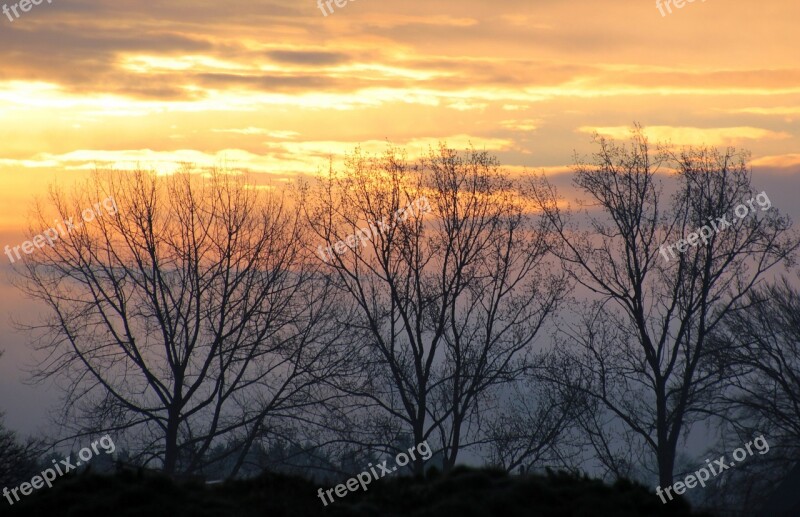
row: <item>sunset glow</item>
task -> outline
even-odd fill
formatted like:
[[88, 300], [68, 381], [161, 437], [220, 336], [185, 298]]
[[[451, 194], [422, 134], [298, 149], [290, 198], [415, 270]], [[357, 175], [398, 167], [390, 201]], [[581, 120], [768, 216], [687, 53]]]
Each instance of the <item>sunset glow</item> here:
[[[752, 150], [756, 163], [775, 169], [797, 168], [800, 71], [797, 67], [795, 27], [800, 8], [796, 2], [780, 1], [765, 7], [752, 2], [705, 2], [663, 17], [651, 2], [600, 5], [584, 0], [536, 5], [525, 2], [355, 2], [324, 17], [313, 2], [288, 4], [280, 2], [173, 2], [144, 9], [133, 0], [109, 3], [81, 0], [40, 6], [13, 22], [2, 21], [3, 74], [0, 83], [0, 115], [6, 129], [0, 143], [0, 179], [4, 188], [20, 183], [15, 177], [46, 171], [63, 175], [97, 166], [123, 168], [142, 166], [168, 172], [185, 160], [203, 166], [223, 164], [284, 178], [315, 172], [358, 145], [369, 151], [382, 151], [388, 142], [407, 147], [413, 156], [442, 140], [457, 148], [471, 144], [497, 153], [505, 165], [535, 168], [569, 166], [573, 150], [586, 151], [591, 132], [622, 137], [634, 121], [649, 127], [650, 137], [680, 144], [740, 145]], [[42, 186], [33, 181], [24, 189], [33, 197]]]

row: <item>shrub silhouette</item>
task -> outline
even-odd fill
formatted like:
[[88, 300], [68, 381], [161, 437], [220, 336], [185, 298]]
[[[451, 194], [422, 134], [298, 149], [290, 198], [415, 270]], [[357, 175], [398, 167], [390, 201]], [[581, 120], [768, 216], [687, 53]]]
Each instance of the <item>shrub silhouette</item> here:
[[685, 500], [677, 499], [665, 505], [644, 486], [623, 479], [610, 486], [598, 480], [564, 473], [549, 473], [545, 475], [511, 476], [499, 470], [458, 467], [445, 476], [430, 468], [428, 478], [394, 477], [373, 481], [365, 492], [359, 490], [324, 506], [317, 496], [318, 486], [306, 479], [267, 472], [254, 479], [232, 481], [210, 486], [195, 481], [177, 482], [161, 474], [124, 471], [111, 476], [84, 473], [59, 479], [52, 489], [42, 489], [2, 512], [5, 516], [36, 516], [56, 514], [66, 517], [131, 517], [135, 516], [158, 517], [288, 517], [323, 516], [360, 517], [387, 516], [440, 517], [454, 515], [461, 517], [480, 516], [520, 517], [525, 516], [606, 516], [623, 517], [698, 516], [710, 514], [693, 513]]

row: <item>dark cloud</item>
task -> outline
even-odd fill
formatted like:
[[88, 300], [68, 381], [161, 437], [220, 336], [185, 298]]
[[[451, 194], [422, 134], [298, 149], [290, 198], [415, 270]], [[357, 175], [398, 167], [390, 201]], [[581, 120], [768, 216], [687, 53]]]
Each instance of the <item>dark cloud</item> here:
[[274, 90], [289, 90], [328, 87], [335, 86], [336, 80], [323, 76], [299, 75], [244, 75], [213, 73], [202, 73], [193, 76], [198, 83], [210, 87], [228, 87], [245, 86], [255, 88], [262, 88], [269, 91]]
[[337, 52], [309, 51], [291, 51], [277, 50], [268, 52], [267, 55], [276, 62], [293, 64], [316, 65], [329, 65], [342, 63], [350, 60], [350, 56], [346, 54]]

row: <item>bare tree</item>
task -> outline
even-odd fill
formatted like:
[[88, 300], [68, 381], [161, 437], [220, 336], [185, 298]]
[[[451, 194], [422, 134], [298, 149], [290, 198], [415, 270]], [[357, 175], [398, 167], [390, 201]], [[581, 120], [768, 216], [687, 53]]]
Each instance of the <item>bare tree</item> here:
[[774, 488], [787, 478], [800, 460], [800, 339], [800, 291], [785, 276], [776, 281], [753, 290], [732, 310], [725, 315], [722, 326], [712, 336], [730, 356], [728, 363], [732, 364], [729, 384], [717, 397], [715, 408], [723, 418], [726, 425], [720, 426], [723, 441], [734, 446], [751, 440], [756, 436], [763, 435], [769, 444], [769, 454], [759, 455], [745, 465], [709, 494], [709, 501], [733, 514], [750, 515], [773, 494]]
[[[581, 438], [575, 434], [578, 428], [576, 424], [585, 406], [585, 397], [582, 392], [567, 385], [541, 382], [535, 375], [528, 375], [514, 383], [508, 391], [499, 396], [498, 409], [482, 416], [487, 421], [486, 446], [489, 452], [489, 463], [510, 472], [518, 468], [523, 472], [530, 472], [535, 468], [555, 468], [571, 470], [579, 463]], [[564, 368], [565, 374], [570, 369]]]
[[[653, 153], [640, 129], [635, 130], [630, 147], [597, 137], [599, 149], [590, 163], [578, 159], [573, 183], [585, 197], [582, 216], [592, 230], [579, 229], [576, 220], [559, 207], [554, 189], [539, 201], [563, 245], [556, 250], [570, 276], [593, 297], [582, 309], [582, 322], [567, 326], [556, 354], [567, 354], [582, 374], [568, 377], [554, 371], [550, 380], [558, 383], [571, 378], [581, 379], [579, 387], [613, 418], [598, 418], [603, 438], [594, 443], [604, 446], [614, 442], [612, 437], [623, 429], [657, 460], [657, 475], [663, 487], [672, 484], [678, 442], [691, 425], [709, 414], [709, 403], [728, 373], [723, 354], [709, 337], [726, 313], [746, 295], [769, 268], [787, 258], [797, 246], [797, 240], [789, 231], [789, 223], [773, 206], [770, 211], [756, 205], [746, 155], [731, 149], [687, 148], [676, 154], [665, 148]], [[670, 202], [664, 199], [663, 186], [656, 173], [671, 164], [675, 191]], [[740, 203], [746, 210], [746, 217], [738, 217]], [[702, 239], [695, 232], [704, 227]]]
[[[12, 486], [31, 477], [36, 471], [38, 458], [43, 449], [42, 444], [30, 439], [23, 441], [18, 438], [16, 433], [6, 428], [0, 420], [0, 486]], [[0, 419], [4, 416], [0, 412]]]
[[[217, 171], [204, 175], [185, 172], [165, 177], [139, 171], [128, 174], [96, 174], [86, 190], [72, 196], [53, 190], [50, 199], [63, 220], [103, 200], [107, 210], [62, 236], [53, 247], [45, 246], [25, 260], [18, 283], [25, 292], [47, 305], [48, 318], [31, 328], [39, 333], [39, 348], [46, 353], [36, 378], [66, 380], [63, 420], [78, 435], [96, 432], [126, 432], [143, 463], [157, 462], [167, 472], [197, 472], [210, 461], [209, 452], [218, 439], [238, 437], [244, 445], [234, 473], [255, 438], [263, 432], [269, 418], [308, 408], [313, 402], [316, 376], [327, 376], [338, 361], [331, 347], [336, 338], [325, 333], [331, 289], [314, 281], [317, 275], [304, 254], [304, 235], [297, 208], [291, 208], [278, 193], [267, 195], [248, 186], [245, 176]], [[41, 209], [35, 225], [45, 229], [49, 221]]]
[[[339, 286], [356, 304], [361, 316], [349, 322], [354, 341], [361, 344], [362, 376], [339, 386], [372, 409], [360, 424], [381, 431], [376, 443], [393, 449], [395, 440], [407, 435], [416, 443], [437, 437], [445, 469], [450, 469], [477, 430], [479, 412], [491, 390], [518, 378], [525, 370], [529, 348], [547, 317], [552, 313], [566, 286], [563, 276], [548, 272], [546, 258], [551, 244], [541, 220], [531, 217], [520, 189], [487, 153], [472, 151], [464, 155], [443, 147], [412, 165], [397, 150], [390, 150], [381, 158], [364, 157], [358, 150], [347, 159], [345, 175], [331, 174], [322, 187], [321, 202], [308, 219], [326, 246], [319, 247], [320, 257], [337, 277]], [[421, 473], [424, 464], [419, 457], [414, 463], [414, 472]]]
[[29, 479], [35, 474], [39, 456], [44, 450], [42, 444], [32, 439], [23, 441], [19, 439], [16, 433], [5, 427], [3, 423], [3, 413], [0, 413], [0, 487], [12, 486]]
[[777, 447], [791, 447], [781, 455], [800, 459], [800, 349], [800, 291], [784, 277], [779, 281], [750, 292], [735, 310], [726, 314], [723, 328], [716, 334], [717, 338], [733, 344], [729, 352], [736, 367], [731, 378], [732, 389], [721, 393], [720, 400], [729, 413], [729, 421], [737, 428], [751, 432], [755, 430], [769, 430], [769, 435]]

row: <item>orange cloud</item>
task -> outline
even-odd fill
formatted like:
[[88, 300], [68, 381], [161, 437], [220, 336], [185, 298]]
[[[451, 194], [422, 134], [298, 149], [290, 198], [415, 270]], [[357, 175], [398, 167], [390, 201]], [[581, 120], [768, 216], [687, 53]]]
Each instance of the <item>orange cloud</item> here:
[[[787, 132], [776, 132], [760, 128], [750, 127], [705, 128], [691, 127], [650, 126], [644, 128], [645, 135], [656, 141], [666, 142], [676, 145], [709, 145], [713, 146], [734, 144], [746, 140], [783, 139], [792, 137]], [[601, 135], [615, 139], [625, 139], [631, 136], [631, 126], [601, 127], [584, 126], [577, 129], [579, 132], [592, 134], [596, 132]]]

